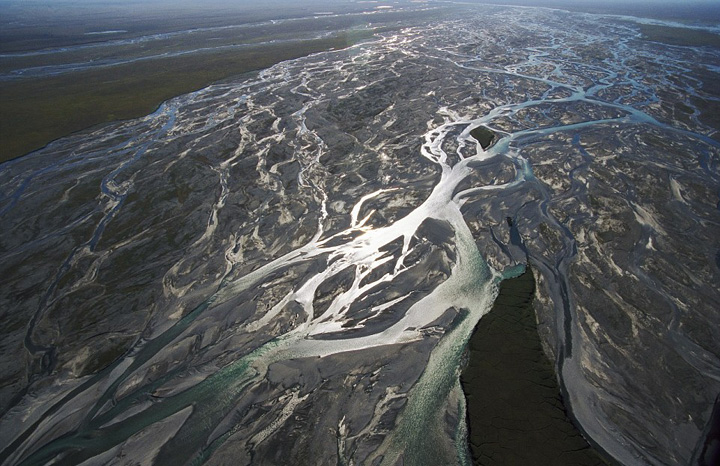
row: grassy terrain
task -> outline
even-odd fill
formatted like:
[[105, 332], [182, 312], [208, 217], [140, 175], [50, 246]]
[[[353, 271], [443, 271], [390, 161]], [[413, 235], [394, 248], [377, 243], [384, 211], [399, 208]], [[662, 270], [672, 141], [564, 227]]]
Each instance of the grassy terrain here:
[[701, 46], [720, 47], [720, 35], [701, 30], [644, 24], [640, 24], [639, 27], [644, 39], [671, 45], [688, 46]]
[[[307, 2], [296, 2], [289, 8], [233, 7], [227, 11], [137, 12], [117, 5], [94, 16], [83, 10], [74, 11], [68, 6], [47, 11], [16, 5], [18, 11], [7, 8], [8, 18], [0, 18], [0, 52], [13, 52], [0, 56], [0, 128], [0, 163], [43, 147], [53, 140], [99, 124], [143, 116], [152, 112], [165, 100], [247, 72], [266, 68], [279, 62], [326, 50], [343, 48], [371, 37], [374, 33], [396, 29], [406, 22], [415, 22], [434, 16], [436, 12], [398, 10], [375, 12], [373, 5], [357, 4], [342, 1], [332, 6], [342, 15], [315, 15], [322, 2], [311, 0]], [[87, 35], [89, 31], [118, 30], [110, 36]], [[71, 67], [49, 73], [45, 67]], [[284, 22], [266, 21], [270, 18], [294, 18]], [[52, 53], [23, 53], [49, 49]], [[112, 66], [97, 66], [105, 62]]]
[[495, 133], [491, 130], [482, 126], [478, 126], [480, 127], [475, 128], [470, 132], [471, 136], [477, 140], [480, 144], [483, 149], [486, 149], [495, 141], [496, 137]]
[[292, 43], [265, 45], [242, 50], [163, 59], [66, 74], [46, 78], [1, 83], [0, 88], [0, 100], [2, 104], [0, 115], [0, 161], [5, 161], [42, 147], [52, 140], [100, 123], [137, 117], [151, 113], [163, 100], [204, 87], [210, 83], [246, 72], [266, 68], [281, 61], [328, 49], [345, 47], [369, 35], [341, 33], [329, 38]]

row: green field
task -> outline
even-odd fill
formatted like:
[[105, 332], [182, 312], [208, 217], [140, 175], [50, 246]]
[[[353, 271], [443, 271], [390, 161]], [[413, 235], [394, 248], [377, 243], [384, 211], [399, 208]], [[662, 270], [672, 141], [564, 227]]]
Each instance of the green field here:
[[284, 60], [300, 57], [319, 51], [345, 47], [367, 37], [370, 33], [341, 33], [329, 38], [285, 44], [265, 45], [239, 51], [201, 54], [184, 57], [162, 59], [66, 74], [45, 78], [1, 83], [0, 90], [2, 109], [0, 113], [0, 161], [8, 160], [42, 147], [52, 140], [101, 123], [138, 117], [148, 114], [169, 98], [202, 88], [211, 83], [250, 71], [262, 69]]
[[639, 27], [644, 39], [671, 45], [688, 46], [699, 46], [720, 47], [720, 35], [701, 30], [657, 25], [644, 24], [640, 24]]
[[[188, 28], [164, 32], [156, 37], [133, 42], [121, 41], [133, 37], [146, 37], [153, 32], [152, 25], [129, 20], [128, 31], [106, 39], [85, 35], [81, 23], [70, 23], [66, 29], [48, 26], [47, 35], [35, 30], [15, 30], [5, 24], [0, 36], [3, 41], [1, 51], [18, 52], [57, 48], [53, 53], [21, 55], [16, 53], [0, 57], [0, 74], [26, 69], [37, 73], [37, 67], [78, 66], [71, 71], [0, 80], [0, 163], [43, 147], [53, 140], [100, 124], [144, 116], [152, 112], [165, 100], [247, 72], [263, 69], [282, 61], [322, 51], [344, 48], [368, 39], [377, 33], [401, 28], [408, 21], [414, 22], [429, 17], [433, 12], [415, 11], [411, 12], [389, 11], [365, 15], [353, 11], [345, 15], [300, 17], [282, 23], [268, 22], [257, 12], [247, 18], [229, 17], [224, 24], [219, 17], [198, 17], [195, 24], [169, 21], [164, 27], [174, 26]], [[99, 23], [84, 29], [102, 30], [110, 25]], [[95, 66], [105, 61], [114, 62], [107, 66]], [[282, 18], [286, 13], [276, 11]]]

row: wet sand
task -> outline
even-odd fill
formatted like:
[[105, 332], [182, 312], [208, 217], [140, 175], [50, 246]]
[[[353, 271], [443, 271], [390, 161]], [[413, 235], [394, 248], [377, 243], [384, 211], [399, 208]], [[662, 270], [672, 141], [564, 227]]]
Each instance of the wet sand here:
[[532, 304], [535, 286], [532, 270], [528, 271], [516, 278], [502, 281], [500, 292], [492, 310], [481, 319], [469, 343], [469, 360], [461, 378], [467, 401], [470, 447], [474, 465], [517, 465], [540, 464], [565, 465], [608, 465], [585, 440], [566, 416], [553, 368], [543, 352], [537, 331]]

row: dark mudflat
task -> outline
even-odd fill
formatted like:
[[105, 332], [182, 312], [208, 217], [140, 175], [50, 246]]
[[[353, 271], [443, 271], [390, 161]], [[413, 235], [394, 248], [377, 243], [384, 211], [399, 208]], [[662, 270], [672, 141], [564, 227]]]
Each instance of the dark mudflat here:
[[553, 368], [543, 352], [537, 331], [532, 302], [535, 286], [533, 272], [529, 269], [523, 275], [502, 282], [499, 295], [492, 310], [481, 319], [469, 343], [469, 362], [460, 379], [467, 398], [470, 449], [475, 465], [602, 465], [607, 464], [590, 446], [566, 416]]

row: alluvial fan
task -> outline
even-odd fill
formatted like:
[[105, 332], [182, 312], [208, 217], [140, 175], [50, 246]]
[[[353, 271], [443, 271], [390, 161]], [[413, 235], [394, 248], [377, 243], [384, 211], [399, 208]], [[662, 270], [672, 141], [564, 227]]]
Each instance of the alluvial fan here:
[[625, 464], [687, 464], [701, 440], [720, 386], [720, 293], [718, 200], [720, 145], [701, 121], [701, 103], [714, 99], [697, 76], [720, 70], [718, 49], [664, 46], [639, 39], [634, 22], [556, 11], [460, 6], [457, 14], [347, 49], [317, 54], [172, 99], [150, 116], [78, 133], [0, 167], [2, 317], [0, 455], [3, 464], [103, 464], [111, 462], [173, 464], [468, 464], [464, 396], [458, 379], [464, 347], [478, 321], [491, 308], [499, 282], [533, 264], [538, 282], [535, 303], [544, 350], [554, 359], [565, 401], [583, 432], [606, 453]]

